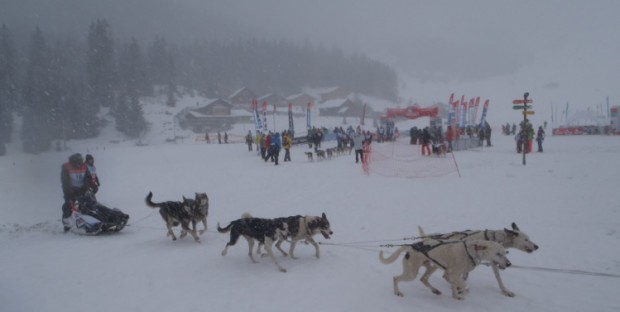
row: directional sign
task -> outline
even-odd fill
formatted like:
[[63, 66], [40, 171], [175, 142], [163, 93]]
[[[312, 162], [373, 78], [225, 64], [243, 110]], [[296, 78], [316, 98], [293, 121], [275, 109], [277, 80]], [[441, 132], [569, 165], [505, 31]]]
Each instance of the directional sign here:
[[525, 115], [533, 115], [536, 113], [533, 111], [526, 111], [522, 113]]
[[518, 110], [520, 109], [521, 110], [525, 109], [523, 108], [530, 109], [533, 107], [531, 105], [527, 105], [527, 107], [524, 106], [526, 105], [513, 105], [513, 109]]
[[521, 104], [528, 104], [533, 102], [533, 100], [532, 99], [522, 100], [524, 99], [520, 99], [516, 100], [512, 100], [514, 101], [512, 103], [516, 105]]

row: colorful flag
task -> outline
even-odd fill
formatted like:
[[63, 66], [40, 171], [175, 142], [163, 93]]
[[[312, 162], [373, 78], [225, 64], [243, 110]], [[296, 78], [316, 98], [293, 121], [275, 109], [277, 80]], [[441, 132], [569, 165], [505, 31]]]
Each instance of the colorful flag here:
[[307, 105], [307, 129], [311, 129], [311, 107], [312, 103], [310, 101]]
[[292, 103], [288, 103], [288, 110], [289, 128], [289, 132], [290, 132], [293, 137], [294, 135], [294, 127], [293, 118], [292, 107]]

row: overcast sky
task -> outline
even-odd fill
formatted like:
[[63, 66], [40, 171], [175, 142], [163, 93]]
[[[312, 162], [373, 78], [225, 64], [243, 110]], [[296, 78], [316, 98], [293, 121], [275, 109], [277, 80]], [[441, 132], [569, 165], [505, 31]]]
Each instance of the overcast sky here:
[[62, 33], [70, 30], [84, 37], [88, 24], [95, 18], [106, 17], [118, 37], [138, 36], [148, 40], [159, 34], [167, 35], [171, 41], [203, 39], [234, 40], [252, 37], [271, 39], [309, 40], [329, 48], [335, 45], [350, 53], [360, 52], [388, 63], [397, 69], [409, 86], [416, 86], [407, 96], [422, 101], [447, 100], [449, 90], [469, 96], [483, 96], [488, 82], [502, 82], [501, 86], [486, 91], [493, 97], [496, 92], [513, 92], [510, 86], [514, 86], [515, 97], [522, 94], [521, 90], [528, 90], [546, 103], [581, 103], [593, 106], [603, 102], [609, 94], [612, 104], [620, 104], [620, 47], [619, 22], [620, 1], [610, 0], [579, 1], [575, 0], [530, 0], [508, 1], [499, 0], [445, 1], [388, 0], [384, 1], [360, 0], [243, 0], [230, 1], [179, 0], [0, 0], [0, 22], [21, 27], [37, 24], [48, 31]]

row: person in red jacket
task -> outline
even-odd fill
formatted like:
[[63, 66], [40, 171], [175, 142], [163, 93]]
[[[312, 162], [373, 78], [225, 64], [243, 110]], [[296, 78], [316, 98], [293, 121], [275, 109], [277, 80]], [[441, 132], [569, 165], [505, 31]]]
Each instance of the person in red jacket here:
[[85, 195], [92, 177], [80, 153], [76, 153], [69, 157], [69, 161], [63, 164], [61, 168], [61, 180], [63, 195], [65, 202], [62, 207], [62, 219], [64, 227], [64, 231], [67, 232], [70, 228], [69, 224], [65, 219], [71, 216], [73, 210], [75, 210], [75, 200]]
[[446, 152], [452, 152], [452, 143], [455, 139], [455, 132], [452, 126], [453, 125], [448, 125], [447, 130], [446, 139], [448, 142], [448, 151]]

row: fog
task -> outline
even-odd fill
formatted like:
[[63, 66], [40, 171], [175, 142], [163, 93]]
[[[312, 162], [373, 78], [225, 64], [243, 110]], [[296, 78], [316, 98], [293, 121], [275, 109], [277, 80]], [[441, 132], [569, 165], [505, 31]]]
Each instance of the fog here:
[[348, 53], [362, 53], [391, 65], [401, 74], [403, 97], [422, 102], [446, 101], [451, 91], [469, 97], [480, 96], [501, 101], [519, 97], [526, 91], [546, 106], [571, 104], [575, 107], [594, 107], [604, 104], [608, 95], [612, 106], [620, 103], [620, 63], [617, 58], [620, 53], [620, 23], [616, 15], [620, 10], [620, 1], [533, 0], [511, 1], [479, 0], [474, 1], [340, 0], [262, 0], [215, 1], [195, 0], [0, 0], [0, 21], [19, 31], [31, 30], [37, 24], [47, 32], [85, 36], [89, 23], [98, 18], [107, 18], [116, 36], [135, 36], [149, 41], [156, 35], [164, 35], [172, 41], [221, 40], [237, 40], [251, 37], [275, 40], [283, 39], [320, 44], [328, 48], [336, 46]]

